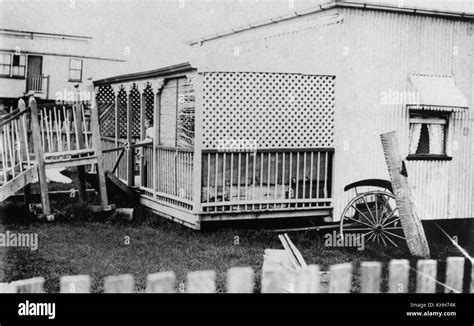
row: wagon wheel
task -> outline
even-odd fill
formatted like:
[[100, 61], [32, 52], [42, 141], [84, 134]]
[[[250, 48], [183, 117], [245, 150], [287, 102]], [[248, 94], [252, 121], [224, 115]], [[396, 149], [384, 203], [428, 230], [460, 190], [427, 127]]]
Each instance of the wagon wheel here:
[[400, 241], [405, 240], [394, 196], [391, 192], [376, 190], [359, 194], [348, 203], [343, 212], [340, 224], [340, 233], [342, 237], [346, 233], [353, 233], [363, 237], [366, 244], [370, 242], [373, 243], [382, 244], [386, 246], [390, 245], [398, 247]]

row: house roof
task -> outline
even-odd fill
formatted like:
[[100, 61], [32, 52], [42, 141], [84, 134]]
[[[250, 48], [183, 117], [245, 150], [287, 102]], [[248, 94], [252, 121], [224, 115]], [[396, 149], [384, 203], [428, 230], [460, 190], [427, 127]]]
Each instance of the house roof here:
[[106, 78], [94, 81], [94, 86], [106, 85], [110, 84], [141, 80], [153, 78], [161, 77], [174, 74], [186, 72], [194, 69], [189, 62], [188, 62], [175, 65], [164, 67], [157, 69], [140, 72], [120, 75]]
[[397, 1], [391, 0], [380, 3], [358, 0], [347, 1], [335, 0], [331, 0], [315, 7], [314, 6], [300, 11], [296, 11], [287, 15], [271, 18], [271, 19], [234, 28], [232, 30], [205, 36], [199, 39], [188, 41], [187, 44], [192, 46], [198, 44], [245, 31], [264, 26], [271, 25], [275, 23], [293, 19], [299, 17], [304, 16], [334, 8], [355, 8], [367, 10], [377, 10], [391, 12], [400, 12], [400, 13], [451, 18], [460, 19], [474, 20], [474, 7], [469, 10], [463, 10], [468, 8], [460, 6], [452, 9], [442, 9], [449, 6], [436, 6], [424, 7], [412, 5], [398, 5]]
[[50, 38], [63, 39], [83, 41], [91, 40], [93, 38], [89, 36], [73, 35], [69, 34], [47, 33], [42, 32], [30, 31], [11, 29], [0, 28], [0, 34], [19, 37], [33, 38], [36, 37]]

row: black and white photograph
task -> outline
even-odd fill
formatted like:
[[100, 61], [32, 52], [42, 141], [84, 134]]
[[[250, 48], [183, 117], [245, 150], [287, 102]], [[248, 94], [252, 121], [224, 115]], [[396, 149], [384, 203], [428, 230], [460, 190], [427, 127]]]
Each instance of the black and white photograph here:
[[101, 313], [140, 321], [164, 311], [261, 311], [271, 314], [294, 311], [366, 320], [372, 314], [386, 320], [419, 324], [434, 321], [455, 325], [474, 324], [474, 0], [0, 0], [0, 325], [65, 323]]

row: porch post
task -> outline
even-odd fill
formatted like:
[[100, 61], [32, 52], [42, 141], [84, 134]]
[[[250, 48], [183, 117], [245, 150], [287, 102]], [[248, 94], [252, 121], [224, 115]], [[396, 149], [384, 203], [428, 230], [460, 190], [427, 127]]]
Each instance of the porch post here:
[[156, 92], [157, 93], [153, 92], [154, 96], [154, 131], [155, 133], [153, 143], [153, 184], [154, 194], [157, 199], [158, 188], [160, 173], [159, 172], [161, 167], [158, 160], [158, 151], [160, 131], [160, 111], [161, 109], [160, 104], [161, 92], [163, 85], [163, 81], [159, 81], [156, 88]]
[[[202, 100], [203, 92], [203, 77], [202, 73], [196, 73], [193, 79], [193, 83], [195, 91], [195, 133], [193, 167], [193, 214], [197, 215], [201, 213], [202, 209], [201, 205], [202, 161], [202, 153], [203, 131], [203, 104]], [[199, 224], [199, 217], [198, 222]]]
[[[146, 105], [145, 94], [144, 92], [146, 88], [147, 84], [148, 83], [145, 83], [141, 91], [139, 89], [140, 93], [140, 139], [143, 140], [145, 139], [146, 133], [144, 125], [144, 121], [146, 117]], [[145, 162], [144, 155], [145, 153], [144, 146], [141, 150], [142, 156], [141, 154], [139, 168], [140, 182], [140, 186], [142, 186], [143, 187], [146, 183], [145, 172], [144, 174], [145, 168]], [[147, 185], [148, 189], [149, 185]]]
[[[127, 97], [127, 120], [126, 118], [127, 124], [127, 141], [129, 145], [132, 145], [132, 104], [131, 89], [132, 85], [131, 84]], [[127, 154], [127, 160], [128, 164], [127, 168], [127, 182], [128, 186], [134, 186], [134, 178], [135, 174], [134, 172], [135, 168], [134, 159], [134, 149], [130, 147]]]

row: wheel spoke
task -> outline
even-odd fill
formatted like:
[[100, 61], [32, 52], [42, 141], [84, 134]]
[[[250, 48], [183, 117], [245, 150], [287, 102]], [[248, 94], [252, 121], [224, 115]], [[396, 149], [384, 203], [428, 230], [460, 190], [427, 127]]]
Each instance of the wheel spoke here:
[[381, 217], [383, 217], [386, 211], [387, 205], [388, 207], [389, 200], [385, 200], [384, 198], [384, 206], [382, 210]]
[[345, 216], [345, 217], [358, 223], [360, 223], [371, 228], [374, 226], [372, 225], [370, 225], [361, 221], [357, 220], [347, 216]]
[[378, 211], [378, 196], [379, 195], [375, 194], [375, 212], [376, 220], [377, 224], [379, 220]]
[[405, 240], [405, 238], [401, 236], [391, 232], [387, 231], [385, 231], [386, 233], [391, 234], [391, 235], [399, 238], [403, 240]]
[[365, 198], [365, 196], [362, 196], [363, 202], [364, 200], [365, 206], [366, 206], [369, 213], [372, 218], [373, 221], [376, 222], [371, 211]]
[[352, 207], [360, 214], [370, 223], [371, 223], [372, 226], [375, 226], [375, 224], [364, 214], [357, 208], [356, 208], [353, 203], [351, 206]]
[[380, 239], [381, 239], [385, 247], [386, 245], [387, 247], [387, 244], [384, 239], [383, 237], [383, 233], [378, 234], [380, 235]]
[[371, 231], [374, 229], [372, 228], [361, 228], [347, 229], [346, 227], [345, 231]]
[[[396, 210], [397, 212], [398, 208], [397, 206], [396, 208], [391, 211], [387, 218], [383, 221], [382, 220], [382, 225], [381, 225], [382, 227], [386, 225], [386, 224], [383, 223], [389, 221], [391, 217], [392, 217]], [[391, 221], [390, 223], [392, 223]]]
[[375, 232], [372, 231], [372, 234], [366, 239], [367, 243], [372, 237], [373, 236], [375, 235]]
[[399, 246], [386, 235], [385, 234], [384, 232], [380, 233], [383, 235], [381, 236], [385, 236], [387, 240], [391, 242], [395, 247], [397, 247]]

